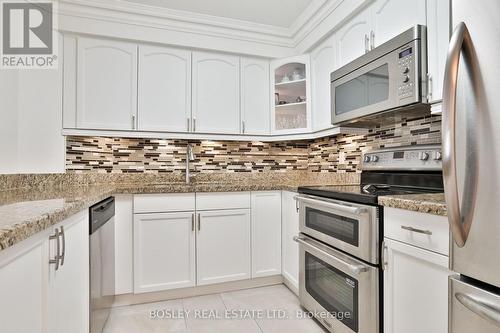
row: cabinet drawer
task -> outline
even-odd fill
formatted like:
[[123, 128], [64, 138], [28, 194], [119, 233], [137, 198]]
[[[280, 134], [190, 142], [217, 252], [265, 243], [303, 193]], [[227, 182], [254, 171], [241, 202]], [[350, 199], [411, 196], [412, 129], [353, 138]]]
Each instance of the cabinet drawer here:
[[250, 192], [220, 192], [210, 193], [196, 193], [196, 210], [232, 209], [250, 208], [251, 202]]
[[384, 236], [395, 240], [449, 256], [449, 225], [446, 217], [435, 215], [409, 211], [393, 208], [384, 208]]
[[143, 194], [134, 196], [134, 213], [153, 213], [160, 212], [183, 211], [191, 211], [195, 209], [195, 193], [173, 193], [171, 194]]

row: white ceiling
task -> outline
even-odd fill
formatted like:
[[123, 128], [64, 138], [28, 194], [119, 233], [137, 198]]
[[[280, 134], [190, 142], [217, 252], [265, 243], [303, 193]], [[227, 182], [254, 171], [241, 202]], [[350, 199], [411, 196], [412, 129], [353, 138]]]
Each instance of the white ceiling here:
[[172, 9], [192, 12], [209, 15], [234, 19], [288, 28], [299, 16], [314, 0], [122, 0], [124, 1]]

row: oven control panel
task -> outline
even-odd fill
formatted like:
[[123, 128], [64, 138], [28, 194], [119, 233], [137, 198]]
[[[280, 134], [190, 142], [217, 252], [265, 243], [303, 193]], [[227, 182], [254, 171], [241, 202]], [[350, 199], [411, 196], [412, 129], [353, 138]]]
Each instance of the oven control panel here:
[[365, 152], [362, 157], [362, 170], [433, 170], [431, 171], [442, 170], [442, 160], [441, 145], [428, 145], [424, 146], [416, 146], [402, 147], [373, 151]]

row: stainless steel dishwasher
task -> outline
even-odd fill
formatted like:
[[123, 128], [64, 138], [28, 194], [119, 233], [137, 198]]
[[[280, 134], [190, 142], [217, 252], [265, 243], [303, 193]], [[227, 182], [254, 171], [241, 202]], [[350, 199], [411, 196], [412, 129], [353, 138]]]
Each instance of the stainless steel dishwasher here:
[[114, 218], [115, 212], [115, 201], [114, 197], [110, 197], [89, 208], [90, 254], [90, 333], [101, 333], [109, 316], [110, 311], [114, 301], [115, 289], [115, 222]]

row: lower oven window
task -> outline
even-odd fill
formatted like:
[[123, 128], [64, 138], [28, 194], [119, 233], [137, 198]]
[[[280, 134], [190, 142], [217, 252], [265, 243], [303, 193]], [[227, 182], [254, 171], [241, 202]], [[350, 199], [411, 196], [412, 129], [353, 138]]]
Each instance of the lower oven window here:
[[354, 246], [359, 246], [359, 221], [355, 219], [346, 217], [316, 209], [310, 207], [306, 207], [305, 226], [320, 232], [324, 234], [348, 243]]
[[350, 276], [335, 268], [322, 260], [307, 252], [305, 254], [305, 287], [307, 292], [327, 311], [335, 318], [355, 332], [358, 332], [358, 281]]

